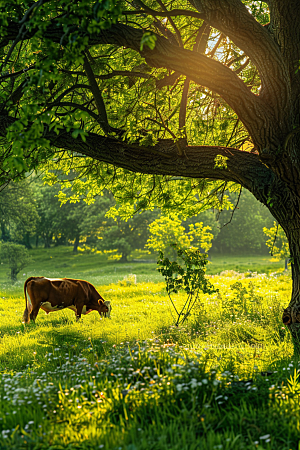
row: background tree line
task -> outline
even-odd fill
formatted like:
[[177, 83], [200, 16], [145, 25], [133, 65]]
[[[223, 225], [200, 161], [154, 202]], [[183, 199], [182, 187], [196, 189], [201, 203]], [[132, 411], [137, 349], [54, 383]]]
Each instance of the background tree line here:
[[[265, 244], [268, 238], [263, 231], [264, 227], [272, 227], [274, 220], [266, 207], [261, 204], [247, 191], [243, 191], [239, 199], [237, 194], [229, 193], [229, 198], [235, 209], [221, 211], [207, 210], [191, 218], [185, 220], [177, 216], [164, 219], [159, 209], [137, 213], [126, 221], [116, 214], [112, 217], [105, 215], [112, 207], [116, 213], [118, 207], [111, 193], [106, 190], [102, 196], [96, 196], [90, 205], [83, 201], [74, 203], [70, 202], [63, 204], [58, 200], [60, 185], [46, 186], [40, 178], [31, 178], [18, 183], [10, 183], [0, 194], [0, 241], [5, 242], [13, 242], [25, 245], [27, 249], [42, 246], [46, 248], [61, 245], [73, 245], [73, 251], [77, 252], [79, 245], [82, 249], [117, 250], [124, 262], [134, 250], [147, 248], [154, 251], [158, 243], [178, 238], [180, 234], [184, 241], [190, 239], [192, 227], [195, 231], [196, 223], [203, 223], [203, 229], [210, 227], [207, 231], [212, 234], [210, 254], [249, 254], [254, 253], [267, 254], [268, 250]], [[195, 235], [193, 243], [201, 246], [199, 238]], [[202, 245], [203, 250], [208, 250], [205, 246]]]

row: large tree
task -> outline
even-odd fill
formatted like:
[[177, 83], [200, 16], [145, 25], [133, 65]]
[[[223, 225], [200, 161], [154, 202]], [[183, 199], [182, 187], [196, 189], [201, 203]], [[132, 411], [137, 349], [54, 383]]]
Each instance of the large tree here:
[[[160, 191], [164, 204], [171, 205], [174, 197], [178, 205], [180, 195], [184, 197], [188, 186], [195, 193], [197, 201], [204, 204], [203, 195], [218, 194], [222, 204], [225, 188], [237, 184], [248, 190], [267, 207], [286, 233], [291, 253], [293, 285], [291, 302], [283, 314], [283, 321], [296, 337], [300, 321], [300, 145], [299, 109], [300, 77], [300, 0], [269, 0], [265, 2], [246, 0], [187, 0], [183, 2], [166, 0], [125, 1], [55, 0], [10, 0], [1, 2], [0, 22], [1, 74], [1, 96], [0, 131], [2, 147], [0, 177], [3, 184], [57, 155], [56, 164], [66, 158], [82, 159], [83, 173], [97, 177], [99, 185], [110, 175], [114, 185], [120, 186], [120, 179], [129, 180], [130, 190], [139, 184], [138, 197], [147, 189], [148, 199]], [[177, 183], [178, 188], [165, 192], [166, 181]], [[128, 171], [151, 176], [130, 178]], [[137, 209], [145, 205], [145, 199], [140, 199]], [[121, 191], [130, 197], [128, 188]], [[121, 168], [113, 170], [110, 165]]]

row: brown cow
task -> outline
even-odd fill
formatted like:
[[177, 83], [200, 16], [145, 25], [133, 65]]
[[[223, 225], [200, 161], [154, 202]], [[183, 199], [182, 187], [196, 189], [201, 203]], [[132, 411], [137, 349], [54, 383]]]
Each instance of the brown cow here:
[[[108, 317], [111, 307], [107, 305], [111, 302], [104, 302], [104, 300], [92, 284], [86, 281], [66, 278], [58, 279], [53, 279], [42, 277], [30, 277], [25, 282], [24, 287], [24, 291], [26, 303], [26, 308], [23, 317], [23, 323], [29, 323], [31, 318], [34, 322], [41, 307], [47, 314], [52, 311], [57, 311], [66, 308], [72, 309], [75, 312], [77, 321], [79, 320], [82, 314], [86, 314], [94, 310], [98, 311], [100, 315], [108, 313]], [[27, 297], [26, 289], [28, 293], [29, 299]]]

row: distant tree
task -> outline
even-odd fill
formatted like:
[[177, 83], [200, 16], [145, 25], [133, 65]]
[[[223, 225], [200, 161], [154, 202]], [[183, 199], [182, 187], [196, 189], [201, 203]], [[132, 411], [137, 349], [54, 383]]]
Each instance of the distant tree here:
[[135, 214], [134, 216], [126, 221], [121, 219], [119, 216], [116, 216], [114, 221], [108, 221], [101, 236], [98, 247], [102, 250], [109, 250], [116, 249], [121, 255], [120, 261], [124, 262], [128, 261], [128, 258], [133, 250], [145, 248], [144, 247], [149, 236], [148, 226], [157, 215], [157, 211], [143, 211], [145, 212]]
[[38, 218], [37, 208], [31, 185], [29, 182], [25, 180], [19, 183], [11, 183], [4, 189], [0, 193], [0, 239], [5, 242], [8, 241], [13, 241], [25, 244], [27, 248], [31, 248], [30, 237], [34, 235], [35, 230]]
[[36, 229], [36, 246], [38, 246], [40, 238], [42, 239], [45, 248], [49, 248], [53, 242], [54, 236], [59, 233], [59, 216], [61, 215], [60, 204], [57, 197], [59, 190], [59, 186], [45, 186], [41, 180], [37, 179], [34, 184], [34, 191], [37, 205], [37, 209], [39, 218]]
[[31, 262], [31, 257], [28, 251], [25, 246], [18, 244], [10, 242], [5, 242], [0, 245], [0, 256], [1, 262], [7, 263], [10, 269], [10, 277], [12, 282], [16, 282], [18, 273], [27, 265]]
[[203, 223], [203, 226], [208, 226], [211, 228], [211, 232], [213, 235], [212, 245], [211, 249], [213, 250], [214, 246], [214, 242], [220, 231], [220, 224], [218, 218], [218, 212], [217, 210], [209, 209], [211, 210], [206, 210], [197, 215], [188, 218], [184, 220], [183, 220], [182, 224], [185, 228], [187, 233], [189, 230], [189, 225], [194, 224], [201, 222]]
[[89, 205], [82, 201], [74, 205], [71, 204], [67, 215], [68, 227], [68, 238], [74, 240], [73, 251], [76, 253], [81, 240], [89, 246], [94, 248], [98, 247], [102, 235], [107, 226], [115, 222], [111, 219], [106, 217], [106, 213], [115, 202], [112, 196], [106, 191], [105, 195], [97, 196], [92, 204]]
[[97, 245], [99, 234], [103, 227], [107, 222], [105, 215], [111, 206], [115, 203], [112, 197], [107, 192], [101, 196], [96, 196], [93, 203], [88, 205], [85, 201], [67, 202], [63, 203], [68, 188], [61, 191], [61, 187], [57, 184], [51, 186], [45, 185], [37, 179], [35, 186], [35, 193], [39, 220], [37, 225], [36, 238], [36, 245], [38, 245], [39, 237], [43, 240], [45, 248], [49, 248], [52, 245], [65, 245], [71, 242], [73, 243], [73, 251], [76, 252], [81, 241], [87, 242], [90, 245], [95, 247]]
[[285, 270], [287, 270], [289, 260], [290, 256], [289, 244], [284, 231], [281, 226], [274, 221], [274, 226], [270, 228], [264, 227], [263, 231], [269, 238], [266, 243], [267, 247], [268, 246], [273, 257], [279, 261], [281, 260], [285, 260]]
[[226, 210], [220, 213], [219, 218], [219, 223], [220, 231], [213, 244], [213, 251], [217, 253], [230, 254], [232, 253], [237, 254], [247, 254], [257, 252], [262, 253], [266, 253], [266, 237], [262, 230], [264, 226], [272, 226], [274, 220], [268, 209], [262, 204], [248, 191], [243, 191], [240, 197], [238, 204], [237, 203], [237, 195], [229, 194], [232, 204], [237, 205], [236, 210]]
[[184, 249], [193, 246], [202, 249], [206, 252], [210, 249], [213, 236], [210, 232], [211, 228], [208, 226], [203, 227], [203, 223], [190, 224], [188, 233], [182, 224], [182, 220], [177, 217], [170, 217], [162, 216], [149, 225], [150, 236], [147, 242], [146, 247], [156, 252], [162, 251], [167, 258], [176, 258], [177, 252], [171, 244], [177, 244], [178, 249]]

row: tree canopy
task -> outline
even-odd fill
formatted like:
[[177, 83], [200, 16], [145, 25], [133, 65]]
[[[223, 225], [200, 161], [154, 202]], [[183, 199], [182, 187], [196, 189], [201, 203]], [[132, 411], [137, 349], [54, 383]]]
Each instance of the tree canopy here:
[[[66, 0], [8, 0], [0, 3], [0, 53], [1, 61], [0, 88], [1, 185], [22, 176], [42, 163], [53, 161], [49, 167], [63, 169], [66, 173], [75, 168], [81, 178], [73, 183], [75, 195], [111, 188], [119, 199], [128, 204], [132, 211], [155, 205], [182, 209], [187, 215], [211, 206], [228, 207], [225, 190], [246, 188], [267, 207], [286, 233], [289, 243], [294, 284], [291, 304], [284, 314], [284, 322], [289, 325], [300, 321], [300, 161], [299, 157], [300, 31], [300, 5], [298, 0], [187, 0], [183, 2], [159, 0], [108, 1]], [[56, 173], [49, 173], [49, 181], [55, 181]]]
[[[109, 185], [121, 202], [134, 205], [135, 210], [148, 206], [151, 201], [160, 206], [181, 208], [192, 214], [208, 206], [227, 207], [225, 189], [238, 189], [232, 182], [240, 181], [237, 177], [225, 175], [225, 168], [229, 162], [223, 146], [253, 148], [252, 139], [236, 112], [227, 105], [232, 103], [214, 88], [219, 78], [222, 84], [229, 77], [238, 84], [233, 87], [236, 96], [238, 87], [243, 86], [243, 102], [255, 98], [260, 84], [258, 72], [247, 56], [221, 31], [209, 24], [190, 2], [185, 2], [186, 10], [177, 10], [177, 3], [150, 2], [147, 6], [140, 2], [90, 2], [83, 0], [76, 1], [3, 2], [1, 35], [2, 63], [1, 90], [3, 107], [2, 111], [3, 161], [1, 176], [2, 183], [18, 176], [44, 162], [55, 159], [55, 168], [62, 167], [66, 172], [75, 167], [85, 180], [74, 184], [74, 192], [96, 192]], [[265, 23], [268, 19], [266, 5], [259, 2], [250, 2], [251, 11]], [[141, 177], [125, 170], [151, 175]], [[194, 152], [202, 159], [195, 164]], [[206, 143], [218, 144], [207, 149]], [[188, 74], [197, 67], [198, 74]], [[53, 172], [48, 179], [54, 180]], [[248, 154], [249, 162], [254, 161]], [[158, 6], [158, 11], [151, 9]]]

